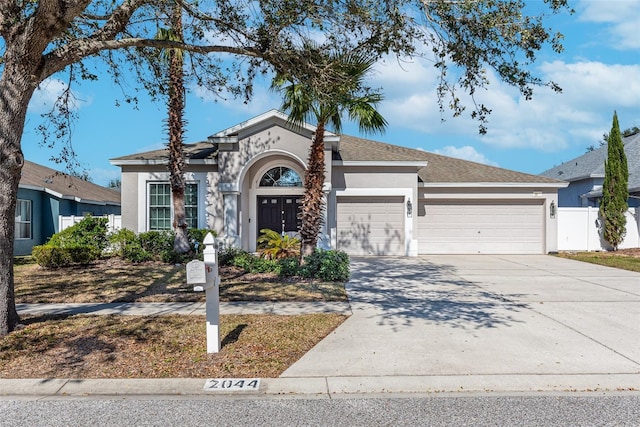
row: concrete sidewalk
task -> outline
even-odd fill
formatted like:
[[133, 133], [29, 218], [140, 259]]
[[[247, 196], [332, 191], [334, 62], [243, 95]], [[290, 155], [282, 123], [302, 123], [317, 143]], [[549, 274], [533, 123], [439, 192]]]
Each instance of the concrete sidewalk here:
[[[352, 258], [352, 278], [347, 285], [352, 313], [351, 317], [282, 374], [280, 378], [262, 379], [260, 388], [251, 395], [287, 395], [322, 396], [381, 393], [434, 393], [485, 392], [508, 393], [535, 392], [640, 392], [640, 274], [547, 256], [432, 256], [416, 258]], [[203, 390], [206, 379], [77, 380], [37, 380], [0, 380], [0, 394], [49, 396], [116, 395], [209, 395], [213, 392]], [[221, 311], [246, 310], [292, 314], [299, 310], [330, 310], [324, 305], [281, 304], [234, 304], [223, 306]], [[98, 305], [88, 309], [95, 313], [139, 314], [144, 307]], [[175, 312], [195, 313], [202, 306], [171, 304], [156, 307], [156, 314]], [[38, 308], [22, 306], [23, 311]]]
[[[147, 316], [176, 314], [181, 315], [206, 315], [205, 302], [174, 302], [172, 303], [82, 303], [60, 304], [16, 304], [19, 314], [60, 314], [129, 315], [147, 315]], [[290, 315], [309, 313], [340, 313], [350, 315], [351, 311], [349, 302], [220, 302], [220, 314], [267, 314]]]

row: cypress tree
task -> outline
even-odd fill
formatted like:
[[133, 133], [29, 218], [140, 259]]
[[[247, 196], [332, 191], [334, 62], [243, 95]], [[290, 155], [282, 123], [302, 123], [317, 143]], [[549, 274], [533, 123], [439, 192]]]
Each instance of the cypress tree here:
[[616, 251], [619, 245], [623, 240], [626, 233], [626, 222], [625, 213], [628, 209], [627, 198], [628, 200], [628, 169], [626, 156], [618, 122], [617, 113], [614, 111], [613, 121], [611, 131], [607, 140], [608, 148], [607, 152], [608, 154], [605, 163], [605, 176], [603, 186], [603, 194], [600, 206], [599, 213], [603, 223], [603, 237], [612, 247]]

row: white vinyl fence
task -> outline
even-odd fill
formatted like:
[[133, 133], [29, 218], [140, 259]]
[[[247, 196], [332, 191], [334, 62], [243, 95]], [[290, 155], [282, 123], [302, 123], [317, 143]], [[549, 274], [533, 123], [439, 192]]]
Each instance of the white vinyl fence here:
[[[601, 222], [598, 215], [598, 208], [592, 207], [586, 207], [566, 208], [558, 208], [558, 251], [600, 251], [609, 250], [610, 246], [601, 237]], [[627, 222], [625, 240], [619, 245], [619, 249], [640, 247], [640, 208], [631, 208], [626, 214]]]
[[[111, 215], [97, 216], [95, 217], [108, 219], [107, 225], [109, 233], [121, 229], [122, 219], [121, 215], [109, 214]], [[59, 232], [81, 221], [85, 216], [65, 216], [59, 215], [58, 233]]]

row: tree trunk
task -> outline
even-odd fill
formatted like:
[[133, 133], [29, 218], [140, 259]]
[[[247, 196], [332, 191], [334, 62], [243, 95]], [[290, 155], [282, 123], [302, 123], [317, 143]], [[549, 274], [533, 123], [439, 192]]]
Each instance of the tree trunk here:
[[28, 104], [35, 86], [26, 78], [30, 73], [19, 72], [7, 63], [0, 79], [0, 337], [12, 332], [20, 321], [15, 304], [13, 262], [13, 254], [15, 230], [15, 212], [17, 195], [24, 159], [20, 145]]
[[[175, 231], [174, 250], [179, 253], [187, 253], [190, 249], [188, 238], [184, 200], [185, 190], [184, 169], [185, 165], [183, 148], [184, 108], [185, 99], [184, 94], [183, 60], [182, 53], [178, 50], [174, 49], [169, 52], [169, 111], [168, 115], [169, 139], [169, 164], [174, 216], [173, 226]], [[177, 38], [181, 41], [183, 35], [181, 14], [182, 10], [176, 2], [172, 17], [172, 27]]]
[[301, 220], [301, 227], [300, 231], [301, 239], [301, 264], [304, 260], [304, 257], [313, 253], [317, 245], [318, 237], [324, 218], [324, 209], [323, 186], [325, 179], [324, 144], [324, 136], [325, 130], [323, 122], [319, 122], [317, 126], [310, 150], [308, 167], [305, 173], [304, 182], [305, 192], [303, 197], [300, 216]]

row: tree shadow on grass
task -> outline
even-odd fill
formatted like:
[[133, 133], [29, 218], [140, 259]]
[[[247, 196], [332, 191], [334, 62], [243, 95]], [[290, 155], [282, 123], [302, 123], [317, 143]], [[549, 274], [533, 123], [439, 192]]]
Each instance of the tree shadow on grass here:
[[496, 328], [522, 322], [513, 317], [516, 313], [526, 309], [528, 305], [515, 302], [508, 297], [517, 297], [523, 295], [513, 294], [506, 295], [484, 290], [479, 284], [463, 279], [458, 275], [454, 266], [436, 263], [420, 258], [415, 259], [387, 257], [383, 258], [353, 258], [351, 262], [352, 276], [346, 287], [353, 310], [362, 309], [374, 309], [379, 324], [390, 326], [395, 329], [412, 325], [419, 321], [463, 329]]
[[115, 362], [120, 352], [119, 343], [139, 343], [144, 344], [156, 341], [162, 336], [162, 324], [171, 320], [160, 317], [137, 317], [69, 315], [52, 315], [24, 316], [19, 328], [0, 342], [0, 352], [11, 359], [24, 358], [38, 360], [38, 366], [33, 368], [42, 376], [65, 377], [81, 376], [88, 369], [92, 372], [96, 372], [96, 367]]

